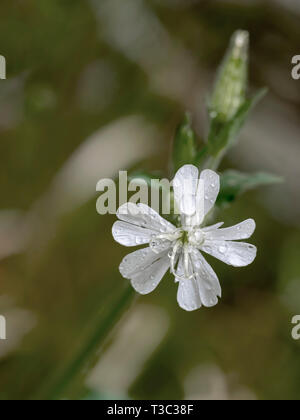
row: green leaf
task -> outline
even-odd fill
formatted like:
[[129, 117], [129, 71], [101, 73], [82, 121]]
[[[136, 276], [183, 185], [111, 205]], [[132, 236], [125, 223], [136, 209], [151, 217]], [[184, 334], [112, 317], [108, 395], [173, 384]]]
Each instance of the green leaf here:
[[182, 124], [180, 124], [176, 131], [173, 148], [173, 169], [174, 173], [184, 165], [187, 164], [194, 164], [197, 152], [196, 141], [196, 137], [194, 132], [191, 126], [191, 116], [187, 113]]
[[284, 179], [278, 176], [262, 172], [253, 174], [247, 174], [232, 170], [224, 172], [221, 176], [221, 186], [220, 193], [217, 200], [217, 204], [220, 206], [223, 206], [235, 200], [239, 196], [247, 191], [263, 186], [282, 183]]
[[208, 157], [209, 155], [208, 153], [209, 149], [207, 143], [201, 150], [197, 152], [194, 162], [194, 165], [200, 169], [201, 170], [203, 166], [205, 161]]
[[225, 124], [221, 124], [217, 119], [212, 120], [210, 130], [208, 142], [209, 152], [215, 159], [217, 157], [222, 158], [225, 153], [233, 146], [237, 143], [238, 136], [246, 121], [249, 115], [252, 110], [256, 105], [265, 95], [267, 91], [266, 89], [261, 89], [254, 97], [245, 101], [239, 109], [235, 115], [232, 120]]

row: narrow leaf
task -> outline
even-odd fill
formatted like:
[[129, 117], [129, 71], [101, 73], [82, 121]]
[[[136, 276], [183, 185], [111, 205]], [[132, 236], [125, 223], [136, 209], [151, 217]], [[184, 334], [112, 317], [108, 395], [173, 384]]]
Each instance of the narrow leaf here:
[[225, 205], [235, 200], [239, 196], [247, 191], [263, 186], [282, 183], [284, 179], [278, 176], [262, 172], [253, 174], [247, 174], [236, 171], [231, 170], [225, 172], [221, 177], [221, 186], [220, 193], [217, 200], [217, 204], [221, 206]]

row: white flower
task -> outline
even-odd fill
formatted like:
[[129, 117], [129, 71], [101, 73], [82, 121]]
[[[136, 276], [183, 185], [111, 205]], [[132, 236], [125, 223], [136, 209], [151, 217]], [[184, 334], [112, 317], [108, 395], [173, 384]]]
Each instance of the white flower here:
[[204, 170], [199, 177], [199, 170], [194, 165], [185, 165], [177, 173], [173, 181], [174, 194], [175, 200], [181, 215], [181, 227], [176, 227], [164, 219], [151, 208], [143, 204], [127, 203], [119, 208], [117, 215], [120, 220], [113, 225], [113, 237], [119, 243], [128, 247], [149, 244], [149, 247], [134, 252], [125, 257], [120, 266], [120, 271], [123, 277], [129, 279], [135, 290], [141, 294], [148, 294], [156, 288], [166, 273], [170, 269], [179, 285], [177, 296], [180, 307], [188, 311], [196, 310], [202, 306], [211, 307], [218, 303], [218, 297], [221, 297], [221, 287], [217, 276], [202, 254], [207, 253], [229, 265], [237, 267], [247, 266], [255, 259], [257, 251], [255, 246], [245, 243], [235, 241], [249, 238], [255, 230], [255, 221], [250, 219], [232, 227], [221, 229], [222, 223], [207, 227], [203, 227], [204, 218], [214, 206], [220, 189], [220, 180], [218, 174], [210, 170]]

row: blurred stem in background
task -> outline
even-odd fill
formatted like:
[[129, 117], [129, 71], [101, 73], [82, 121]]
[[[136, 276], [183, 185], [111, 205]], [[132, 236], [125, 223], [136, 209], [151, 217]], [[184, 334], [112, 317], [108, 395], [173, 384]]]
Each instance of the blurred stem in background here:
[[80, 351], [74, 357], [69, 364], [54, 375], [38, 393], [33, 397], [36, 399], [54, 400], [63, 398], [68, 388], [83, 368], [85, 366], [93, 359], [93, 355], [101, 349], [105, 341], [123, 315], [127, 312], [130, 306], [134, 302], [135, 293], [131, 285], [128, 285], [120, 295], [118, 299], [112, 307], [104, 315], [100, 316], [98, 321], [95, 326], [88, 339], [83, 345]]

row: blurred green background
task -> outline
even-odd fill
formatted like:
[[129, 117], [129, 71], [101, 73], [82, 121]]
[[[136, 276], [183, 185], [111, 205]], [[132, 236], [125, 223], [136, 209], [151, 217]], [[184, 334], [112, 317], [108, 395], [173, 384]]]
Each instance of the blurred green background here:
[[7, 81], [0, 80], [0, 314], [6, 316], [8, 341], [0, 341], [0, 399], [50, 398], [52, 385], [87, 341], [94, 330], [124, 292], [128, 284], [118, 272], [119, 262], [128, 250], [115, 243], [110, 235], [114, 216], [99, 216], [96, 212], [96, 184], [99, 179], [116, 177], [119, 170], [144, 168], [150, 170], [167, 170], [174, 129], [187, 108], [192, 112], [196, 131], [202, 139], [207, 132], [206, 99], [212, 88], [215, 73], [233, 32], [240, 28], [249, 30], [251, 37], [250, 81], [252, 89], [269, 86], [269, 94], [257, 108], [243, 132], [239, 146], [231, 152], [222, 169], [233, 168], [245, 171], [269, 171], [286, 178], [283, 185], [248, 193], [219, 216], [229, 225], [251, 217], [257, 221], [257, 230], [252, 240], [260, 249], [256, 262], [247, 268], [233, 269], [217, 261], [212, 263], [221, 281], [224, 297], [216, 307], [186, 314], [176, 303], [176, 288], [170, 275], [151, 295], [136, 299], [99, 351], [62, 393], [64, 398], [205, 399], [300, 399], [300, 342], [291, 339], [292, 317], [300, 312], [300, 194], [299, 190], [300, 168], [300, 83], [291, 78], [291, 58], [300, 53], [299, 1], [288, 0], [266, 1], [133, 0], [12, 0], [0, 4], [0, 53], [7, 59]]

